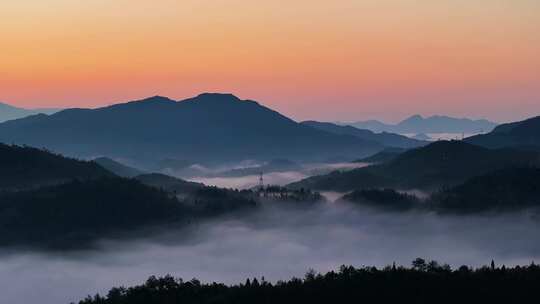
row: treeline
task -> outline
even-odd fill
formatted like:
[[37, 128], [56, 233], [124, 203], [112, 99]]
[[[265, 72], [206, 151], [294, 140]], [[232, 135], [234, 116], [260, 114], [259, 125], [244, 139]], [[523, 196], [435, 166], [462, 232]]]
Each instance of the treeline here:
[[412, 195], [386, 188], [380, 189], [376, 188], [355, 190], [341, 198], [341, 202], [348, 202], [365, 205], [382, 209], [390, 209], [400, 211], [415, 209], [457, 214], [491, 212], [501, 212], [514, 211], [540, 207], [540, 168], [531, 167], [503, 169], [472, 178], [461, 184], [453, 187], [444, 187], [424, 199], [419, 199]]
[[533, 263], [527, 266], [518, 266], [512, 267], [498, 266], [492, 261], [490, 265], [477, 268], [462, 266], [454, 270], [448, 265], [442, 265], [435, 261], [429, 261], [419, 258], [414, 260], [411, 267], [405, 267], [393, 265], [382, 268], [370, 267], [355, 268], [351, 266], [343, 266], [337, 271], [331, 271], [325, 274], [318, 274], [310, 270], [303, 279], [293, 278], [287, 281], [280, 281], [274, 284], [263, 279], [248, 279], [245, 283], [230, 286], [220, 283], [205, 284], [195, 279], [188, 281], [167, 276], [159, 278], [152, 276], [142, 285], [128, 288], [122, 287], [114, 287], [104, 296], [98, 295], [81, 300], [78, 304], [177, 304], [258, 303], [396, 303], [534, 303], [537, 299], [537, 288], [540, 281], [540, 267]]
[[283, 187], [274, 185], [270, 185], [256, 191], [259, 197], [273, 201], [297, 202], [304, 203], [316, 203], [325, 201], [325, 199], [319, 192], [315, 192], [308, 189], [300, 188], [302, 189], [290, 189]]

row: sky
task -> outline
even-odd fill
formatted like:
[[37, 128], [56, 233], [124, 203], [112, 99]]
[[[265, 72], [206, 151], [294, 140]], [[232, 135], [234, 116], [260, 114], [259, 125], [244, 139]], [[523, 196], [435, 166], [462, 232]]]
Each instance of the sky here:
[[476, 118], [485, 117], [502, 123], [540, 114], [540, 0], [348, 0], [334, 1], [306, 0], [284, 1], [212, 0], [101, 0], [83, 1], [61, 0], [19, 0], [0, 3], [0, 101], [24, 107], [95, 107], [157, 95], [183, 99], [204, 92], [230, 92], [244, 99], [254, 99], [297, 120], [309, 119], [351, 121], [374, 118], [392, 122], [413, 114], [443, 114]]

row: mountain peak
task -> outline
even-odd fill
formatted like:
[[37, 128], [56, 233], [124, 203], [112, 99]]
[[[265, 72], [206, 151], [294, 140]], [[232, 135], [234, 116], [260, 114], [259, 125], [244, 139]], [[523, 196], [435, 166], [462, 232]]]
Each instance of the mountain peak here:
[[403, 121], [403, 122], [412, 121], [422, 121], [424, 119], [423, 116], [422, 116], [418, 114], [414, 115], [413, 115]]
[[240, 99], [234, 95], [230, 93], [202, 93], [192, 99], [201, 102], [235, 102], [240, 101]]
[[175, 101], [167, 97], [163, 96], [155, 95], [157, 96], [153, 96], [137, 101], [140, 102], [175, 102]]

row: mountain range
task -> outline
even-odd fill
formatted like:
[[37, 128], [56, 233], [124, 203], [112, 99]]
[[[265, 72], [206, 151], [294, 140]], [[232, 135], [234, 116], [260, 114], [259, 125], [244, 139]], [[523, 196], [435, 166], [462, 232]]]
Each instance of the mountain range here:
[[453, 118], [453, 117], [437, 115], [423, 118], [421, 115], [414, 115], [396, 124], [387, 124], [376, 120], [360, 121], [349, 123], [342, 123], [340, 124], [350, 125], [357, 128], [370, 130], [374, 132], [389, 132], [401, 134], [414, 133], [471, 133], [475, 134], [480, 133], [489, 132], [497, 126], [497, 123], [489, 121], [484, 119], [476, 120], [465, 118]]
[[250, 159], [268, 160], [278, 158], [306, 161], [310, 160], [323, 161], [329, 159], [355, 159], [375, 153], [383, 149], [383, 144], [348, 135], [339, 135], [327, 132], [298, 123], [254, 101], [242, 100], [231, 94], [204, 93], [195, 97], [177, 102], [168, 98], [159, 96], [95, 109], [67, 109], [51, 115], [39, 114], [24, 118], [0, 123], [0, 141], [41, 147], [70, 156], [93, 158], [98, 155], [113, 158], [134, 159], [142, 162], [157, 161], [164, 159], [178, 159], [204, 163], [235, 161]]
[[6, 103], [0, 102], [0, 122], [26, 117], [28, 116], [42, 113], [43, 114], [52, 114], [57, 112], [62, 109], [49, 108], [27, 109], [13, 106]]

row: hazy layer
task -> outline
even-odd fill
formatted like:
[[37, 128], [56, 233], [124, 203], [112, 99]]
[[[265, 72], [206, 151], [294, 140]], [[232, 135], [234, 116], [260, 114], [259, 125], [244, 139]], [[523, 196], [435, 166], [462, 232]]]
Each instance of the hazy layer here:
[[[266, 184], [283, 186], [293, 182], [299, 181], [310, 176], [330, 173], [331, 171], [338, 170], [348, 170], [365, 166], [368, 164], [362, 163], [333, 163], [331, 164], [308, 164], [303, 166], [303, 170], [297, 171], [273, 172], [268, 173], [263, 172], [264, 183]], [[259, 183], [259, 175], [245, 175], [247, 176], [233, 177], [197, 177], [189, 178], [191, 181], [204, 183], [205, 185], [222, 187], [227, 188], [248, 189], [257, 186]]]
[[148, 276], [170, 274], [188, 279], [196, 277], [204, 281], [217, 281], [232, 283], [244, 281], [246, 277], [262, 277], [272, 281], [303, 275], [310, 267], [322, 272], [338, 267], [342, 264], [382, 266], [393, 262], [408, 265], [412, 259], [419, 256], [450, 263], [454, 266], [465, 264], [480, 265], [489, 263], [492, 258], [499, 264], [527, 264], [540, 257], [540, 243], [537, 238], [540, 229], [538, 221], [525, 214], [493, 217], [442, 217], [432, 214], [400, 213], [383, 213], [335, 204], [326, 204], [304, 210], [294, 210], [270, 207], [242, 219], [224, 218], [204, 223], [183, 231], [160, 233], [160, 241], [103, 242], [101, 251], [51, 255], [22, 253], [5, 254], [0, 257], [0, 283], [2, 287], [2, 302], [14, 304], [33, 303], [67, 303], [97, 292], [104, 292], [115, 285], [131, 285], [143, 282]]

